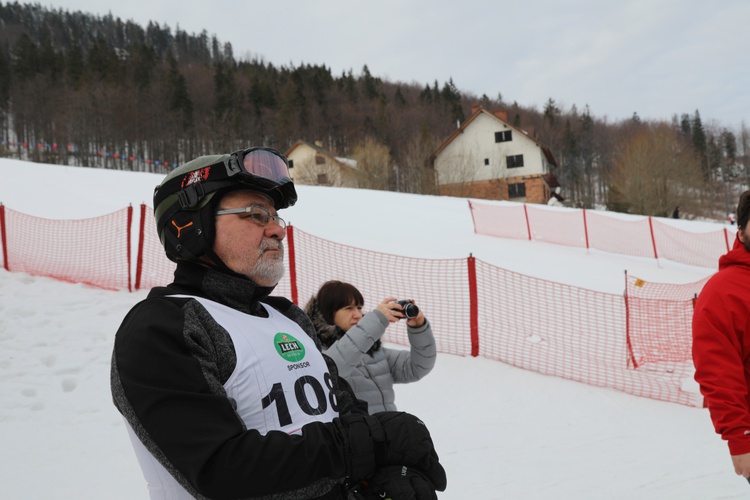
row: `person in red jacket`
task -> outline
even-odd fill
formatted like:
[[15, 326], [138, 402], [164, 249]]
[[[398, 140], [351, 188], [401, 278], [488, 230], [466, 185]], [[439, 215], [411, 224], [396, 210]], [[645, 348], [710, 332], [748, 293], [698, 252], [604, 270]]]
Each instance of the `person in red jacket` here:
[[696, 370], [695, 379], [699, 384], [716, 431], [727, 442], [735, 472], [750, 479], [750, 228], [748, 224], [750, 217], [750, 191], [745, 191], [740, 197], [737, 210], [738, 226], [737, 236], [732, 250], [719, 259], [719, 270], [706, 284], [697, 300], [692, 323], [693, 343], [693, 358]]

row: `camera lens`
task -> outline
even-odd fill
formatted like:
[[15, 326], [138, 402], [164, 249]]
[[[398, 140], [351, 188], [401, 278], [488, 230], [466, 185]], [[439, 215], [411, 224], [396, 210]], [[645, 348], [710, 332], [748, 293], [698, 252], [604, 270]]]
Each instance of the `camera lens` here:
[[403, 312], [406, 318], [409, 319], [415, 317], [419, 314], [419, 310], [418, 306], [407, 300], [399, 300], [396, 302], [403, 307]]

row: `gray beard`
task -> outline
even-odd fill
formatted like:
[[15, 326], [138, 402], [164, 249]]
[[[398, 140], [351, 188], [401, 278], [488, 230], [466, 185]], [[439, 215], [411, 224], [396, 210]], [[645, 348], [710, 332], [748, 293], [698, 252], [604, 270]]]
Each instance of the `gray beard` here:
[[[267, 286], [276, 285], [284, 275], [285, 271], [283, 257], [283, 243], [278, 240], [262, 240], [259, 250], [259, 257], [251, 272], [251, 279], [262, 286]], [[264, 258], [263, 254], [269, 249], [276, 249], [277, 247], [280, 251], [275, 258]]]

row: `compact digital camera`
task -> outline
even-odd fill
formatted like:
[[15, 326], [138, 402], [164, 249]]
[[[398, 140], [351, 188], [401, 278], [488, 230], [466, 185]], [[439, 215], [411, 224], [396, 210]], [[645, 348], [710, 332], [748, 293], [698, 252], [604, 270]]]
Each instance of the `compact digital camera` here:
[[409, 319], [416, 317], [419, 313], [419, 308], [413, 303], [408, 300], [397, 300], [396, 303], [400, 304], [403, 308], [403, 312], [406, 318]]

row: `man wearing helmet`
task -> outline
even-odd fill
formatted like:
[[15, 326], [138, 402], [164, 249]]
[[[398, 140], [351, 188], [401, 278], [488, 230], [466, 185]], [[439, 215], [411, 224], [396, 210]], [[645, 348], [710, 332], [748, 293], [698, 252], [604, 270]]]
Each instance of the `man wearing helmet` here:
[[132, 308], [118, 330], [113, 351], [111, 381], [113, 399], [124, 420], [153, 499], [222, 498], [282, 498], [297, 499], [396, 498], [433, 499], [446, 487], [445, 473], [437, 458], [428, 430], [415, 416], [401, 412], [384, 412], [369, 416], [363, 403], [356, 400], [330, 360], [321, 354], [312, 324], [303, 311], [286, 299], [269, 295], [284, 273], [283, 258], [285, 223], [276, 212], [295, 203], [297, 198], [285, 158], [274, 149], [253, 148], [226, 155], [202, 156], [171, 172], [155, 190], [154, 203], [158, 234], [168, 257], [177, 263], [174, 283], [153, 289], [147, 298]]

